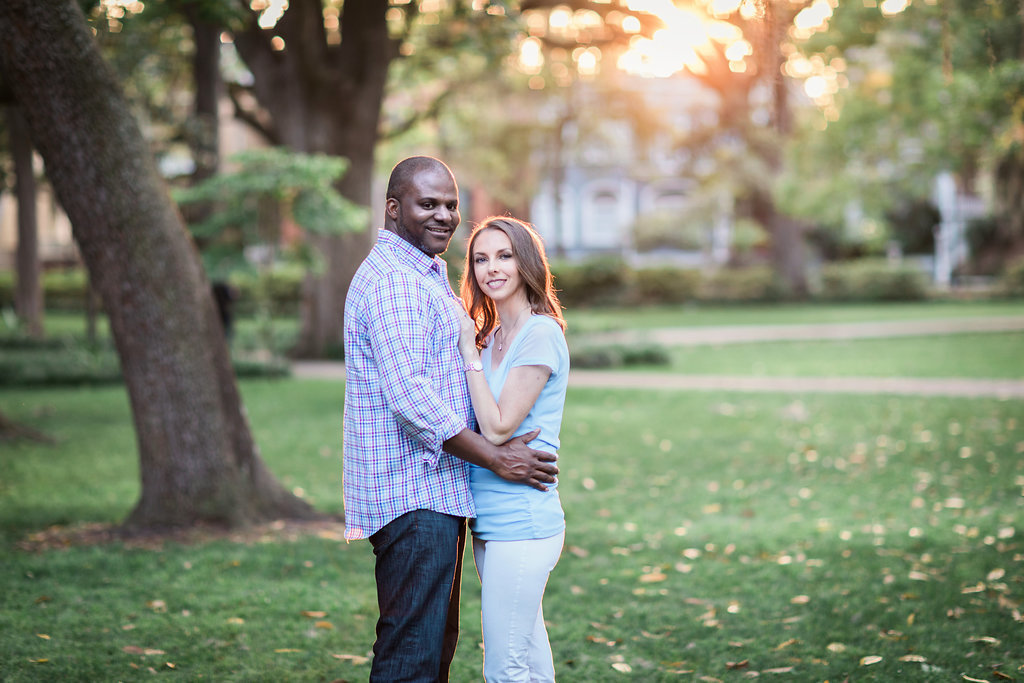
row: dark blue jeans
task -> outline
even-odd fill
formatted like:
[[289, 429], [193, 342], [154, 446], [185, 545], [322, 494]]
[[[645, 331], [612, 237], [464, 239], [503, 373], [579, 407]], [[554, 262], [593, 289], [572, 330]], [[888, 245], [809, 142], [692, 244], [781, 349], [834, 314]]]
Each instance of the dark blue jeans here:
[[390, 683], [448, 681], [449, 670], [456, 648], [459, 630], [459, 604], [463, 558], [466, 536], [466, 519], [421, 509], [409, 512], [392, 521], [369, 538], [376, 558], [375, 572], [380, 616], [377, 623], [370, 680]]

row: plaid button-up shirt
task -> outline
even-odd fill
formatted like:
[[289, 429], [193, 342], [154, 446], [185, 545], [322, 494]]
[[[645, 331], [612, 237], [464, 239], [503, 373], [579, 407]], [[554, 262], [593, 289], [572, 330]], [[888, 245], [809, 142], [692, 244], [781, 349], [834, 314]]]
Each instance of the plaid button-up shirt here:
[[448, 282], [445, 262], [439, 257], [430, 257], [390, 231], [381, 230], [375, 245], [354, 276], [347, 295], [344, 326], [346, 381], [344, 417], [344, 494], [347, 539], [367, 538], [396, 517], [416, 509], [428, 509], [456, 516], [471, 517], [475, 514], [468, 483], [467, 463], [442, 451], [442, 443], [473, 424], [472, 406], [457, 345], [460, 325], [453, 303], [459, 303]]

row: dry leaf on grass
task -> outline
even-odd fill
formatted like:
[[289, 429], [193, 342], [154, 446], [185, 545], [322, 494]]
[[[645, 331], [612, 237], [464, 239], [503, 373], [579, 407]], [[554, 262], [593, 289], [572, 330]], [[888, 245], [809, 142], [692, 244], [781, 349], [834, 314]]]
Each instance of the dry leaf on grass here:
[[361, 665], [369, 662], [369, 657], [349, 654], [331, 654], [331, 657], [343, 661], [348, 661], [356, 665]]
[[861, 666], [869, 666], [877, 663], [882, 661], [884, 657], [875, 655], [871, 655], [860, 658], [859, 662]]
[[321, 619], [327, 616], [327, 611], [318, 611], [304, 610], [300, 613], [305, 617], [310, 618]]
[[928, 661], [924, 656], [916, 654], [907, 654], [899, 658], [899, 661], [905, 662], [924, 663]]
[[122, 651], [129, 654], [147, 655], [162, 655], [167, 653], [162, 650], [151, 648], [144, 648], [130, 645], [122, 647]]

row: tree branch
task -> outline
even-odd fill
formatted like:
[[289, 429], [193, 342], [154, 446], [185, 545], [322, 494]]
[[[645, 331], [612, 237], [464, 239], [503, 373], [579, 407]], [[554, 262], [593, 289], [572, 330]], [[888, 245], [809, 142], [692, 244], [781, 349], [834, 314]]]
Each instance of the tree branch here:
[[269, 117], [261, 116], [259, 111], [247, 109], [240, 99], [240, 95], [250, 95], [249, 90], [240, 84], [234, 83], [227, 83], [227, 90], [228, 95], [233, 105], [235, 118], [246, 124], [263, 137], [270, 145], [280, 145], [282, 142], [279, 134], [273, 126], [271, 122], [262, 120]]

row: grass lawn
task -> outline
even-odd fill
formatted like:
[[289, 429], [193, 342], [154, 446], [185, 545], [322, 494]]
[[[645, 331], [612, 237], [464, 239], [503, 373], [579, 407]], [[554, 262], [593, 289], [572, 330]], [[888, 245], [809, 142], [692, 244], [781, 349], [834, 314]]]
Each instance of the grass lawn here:
[[[1017, 401], [818, 395], [803, 396], [584, 390], [571, 390], [563, 430], [561, 493], [568, 520], [567, 547], [550, 581], [545, 609], [560, 681], [739, 681], [756, 672], [775, 681], [915, 681], [1024, 680], [1024, 403]], [[0, 681], [151, 679], [155, 672], [195, 680], [270, 681], [366, 680], [376, 612], [370, 547], [364, 541], [346, 545], [332, 532], [296, 536], [275, 530], [199, 543], [165, 542], [155, 547], [81, 546], [31, 551], [17, 545], [52, 526], [113, 522], [126, 516], [138, 493], [137, 466], [127, 401], [121, 388], [3, 391], [0, 411], [58, 437], [58, 445], [4, 444], [0, 462]], [[252, 381], [241, 385], [257, 439], [273, 472], [325, 511], [340, 512], [342, 385], [328, 381]], [[477, 582], [469, 562], [464, 584], [463, 637], [452, 680], [480, 680]]]
[[1015, 379], [1024, 377], [1024, 332], [943, 335], [878, 339], [766, 342], [671, 348], [671, 366], [655, 366], [647, 369], [659, 372], [669, 371], [687, 374], [755, 375], [768, 376], [970, 377]]
[[565, 312], [570, 333], [582, 333], [602, 331], [727, 325], [834, 323], [917, 320], [990, 316], [1013, 316], [1024, 315], [1024, 300], [971, 302], [940, 301], [919, 303], [807, 304], [739, 304], [732, 306], [693, 305], [615, 308], [570, 309]]

